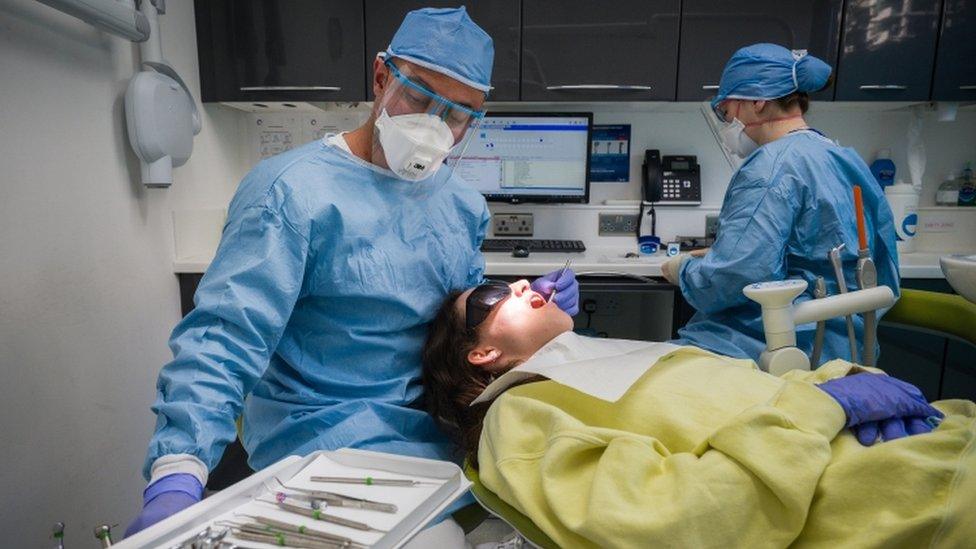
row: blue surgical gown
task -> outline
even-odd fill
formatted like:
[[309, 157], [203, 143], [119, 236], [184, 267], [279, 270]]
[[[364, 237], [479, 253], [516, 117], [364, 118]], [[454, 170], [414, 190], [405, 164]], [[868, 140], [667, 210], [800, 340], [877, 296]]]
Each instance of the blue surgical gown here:
[[[791, 133], [754, 151], [732, 177], [720, 212], [718, 237], [706, 256], [685, 261], [679, 273], [679, 286], [684, 297], [698, 312], [679, 333], [679, 343], [695, 345], [729, 356], [757, 360], [765, 347], [760, 305], [746, 298], [741, 290], [750, 283], [797, 278], [808, 281], [808, 290], [797, 298], [797, 303], [812, 299], [816, 278], [823, 275], [829, 295], [837, 295], [839, 288], [827, 255], [830, 249], [844, 242], [846, 246], [841, 255], [848, 290], [857, 290], [856, 271], [858, 243], [852, 186], [859, 184], [862, 188], [869, 248], [877, 269], [879, 285], [887, 285], [899, 296], [899, 271], [892, 214], [881, 189], [855, 150], [841, 147], [816, 132], [808, 130]], [[845, 318], [838, 318], [827, 321], [822, 361], [838, 358], [851, 360]], [[797, 326], [797, 347], [810, 355], [813, 345], [815, 324]], [[863, 358], [863, 317], [854, 314], [859, 358]]]
[[[453, 448], [423, 408], [420, 355], [429, 323], [448, 292], [478, 284], [485, 265], [479, 250], [490, 217], [482, 196], [442, 170], [425, 182], [405, 182], [320, 140], [260, 163], [245, 177], [232, 201], [217, 254], [196, 290], [195, 309], [177, 325], [169, 342], [175, 358], [163, 368], [158, 378], [157, 425], [149, 447], [144, 475], [160, 455], [191, 453], [212, 469], [235, 436], [235, 418], [244, 413], [244, 443], [251, 467], [258, 470], [288, 455], [350, 447], [447, 460]], [[430, 185], [431, 194], [418, 193], [416, 185]]]

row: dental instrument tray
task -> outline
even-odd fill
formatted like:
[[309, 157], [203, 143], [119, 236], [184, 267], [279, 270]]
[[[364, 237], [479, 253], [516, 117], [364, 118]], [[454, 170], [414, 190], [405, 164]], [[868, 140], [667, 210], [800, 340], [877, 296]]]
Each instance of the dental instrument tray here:
[[[398, 548], [405, 544], [451, 504], [466, 493], [471, 485], [457, 465], [449, 462], [352, 449], [342, 449], [335, 451], [319, 451], [304, 457], [290, 456], [211, 496], [183, 511], [112, 546], [119, 549], [149, 547], [172, 548], [192, 547], [191, 542], [207, 537], [222, 539], [224, 543], [256, 548], [295, 544], [301, 546], [320, 544], [349, 547]], [[322, 542], [322, 536], [344, 541]]]

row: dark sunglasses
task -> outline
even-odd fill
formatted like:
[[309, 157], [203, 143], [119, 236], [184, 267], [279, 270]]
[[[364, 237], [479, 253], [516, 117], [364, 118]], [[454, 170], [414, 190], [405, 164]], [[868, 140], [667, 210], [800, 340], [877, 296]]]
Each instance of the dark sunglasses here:
[[466, 325], [467, 329], [473, 329], [482, 323], [489, 315], [495, 306], [511, 295], [512, 290], [507, 282], [495, 280], [487, 280], [472, 291], [467, 298], [465, 304]]

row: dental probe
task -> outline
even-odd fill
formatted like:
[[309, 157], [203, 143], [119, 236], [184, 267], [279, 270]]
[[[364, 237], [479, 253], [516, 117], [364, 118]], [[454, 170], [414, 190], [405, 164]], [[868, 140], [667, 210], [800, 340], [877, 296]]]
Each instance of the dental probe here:
[[[565, 272], [569, 267], [572, 261], [572, 258], [566, 260], [566, 263], [560, 271], [558, 277], [557, 275], [557, 280], [561, 278]], [[554, 286], [547, 303], [552, 301], [556, 297], [557, 291]]]
[[272, 501], [259, 499], [256, 501], [262, 501], [266, 503], [270, 503], [285, 511], [304, 516], [320, 521], [327, 522], [363, 531], [378, 532], [385, 533], [388, 531], [374, 528], [365, 523], [325, 513], [318, 509], [308, 508], [282, 501]]
[[298, 492], [299, 494], [289, 494], [285, 492], [276, 492], [275, 497], [287, 496], [296, 499], [309, 501], [314, 508], [322, 502], [335, 507], [342, 507], [369, 510], [390, 513], [396, 513], [398, 509], [396, 505], [367, 499], [350, 496], [333, 492], [301, 488], [292, 488], [284, 485], [276, 476], [274, 479], [283, 490]]
[[361, 477], [344, 477], [322, 476], [313, 476], [309, 479], [313, 482], [348, 484], [386, 486], [393, 486], [408, 487], [428, 484], [430, 485], [441, 484], [433, 481], [424, 481], [403, 479], [376, 478], [371, 476]]

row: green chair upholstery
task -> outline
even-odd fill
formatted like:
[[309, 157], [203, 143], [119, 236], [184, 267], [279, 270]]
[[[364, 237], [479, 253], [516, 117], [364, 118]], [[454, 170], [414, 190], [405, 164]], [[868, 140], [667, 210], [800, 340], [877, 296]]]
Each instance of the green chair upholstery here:
[[896, 303], [883, 317], [883, 322], [906, 327], [936, 332], [957, 338], [976, 346], [976, 305], [959, 295], [921, 290], [902, 289], [900, 298]]

